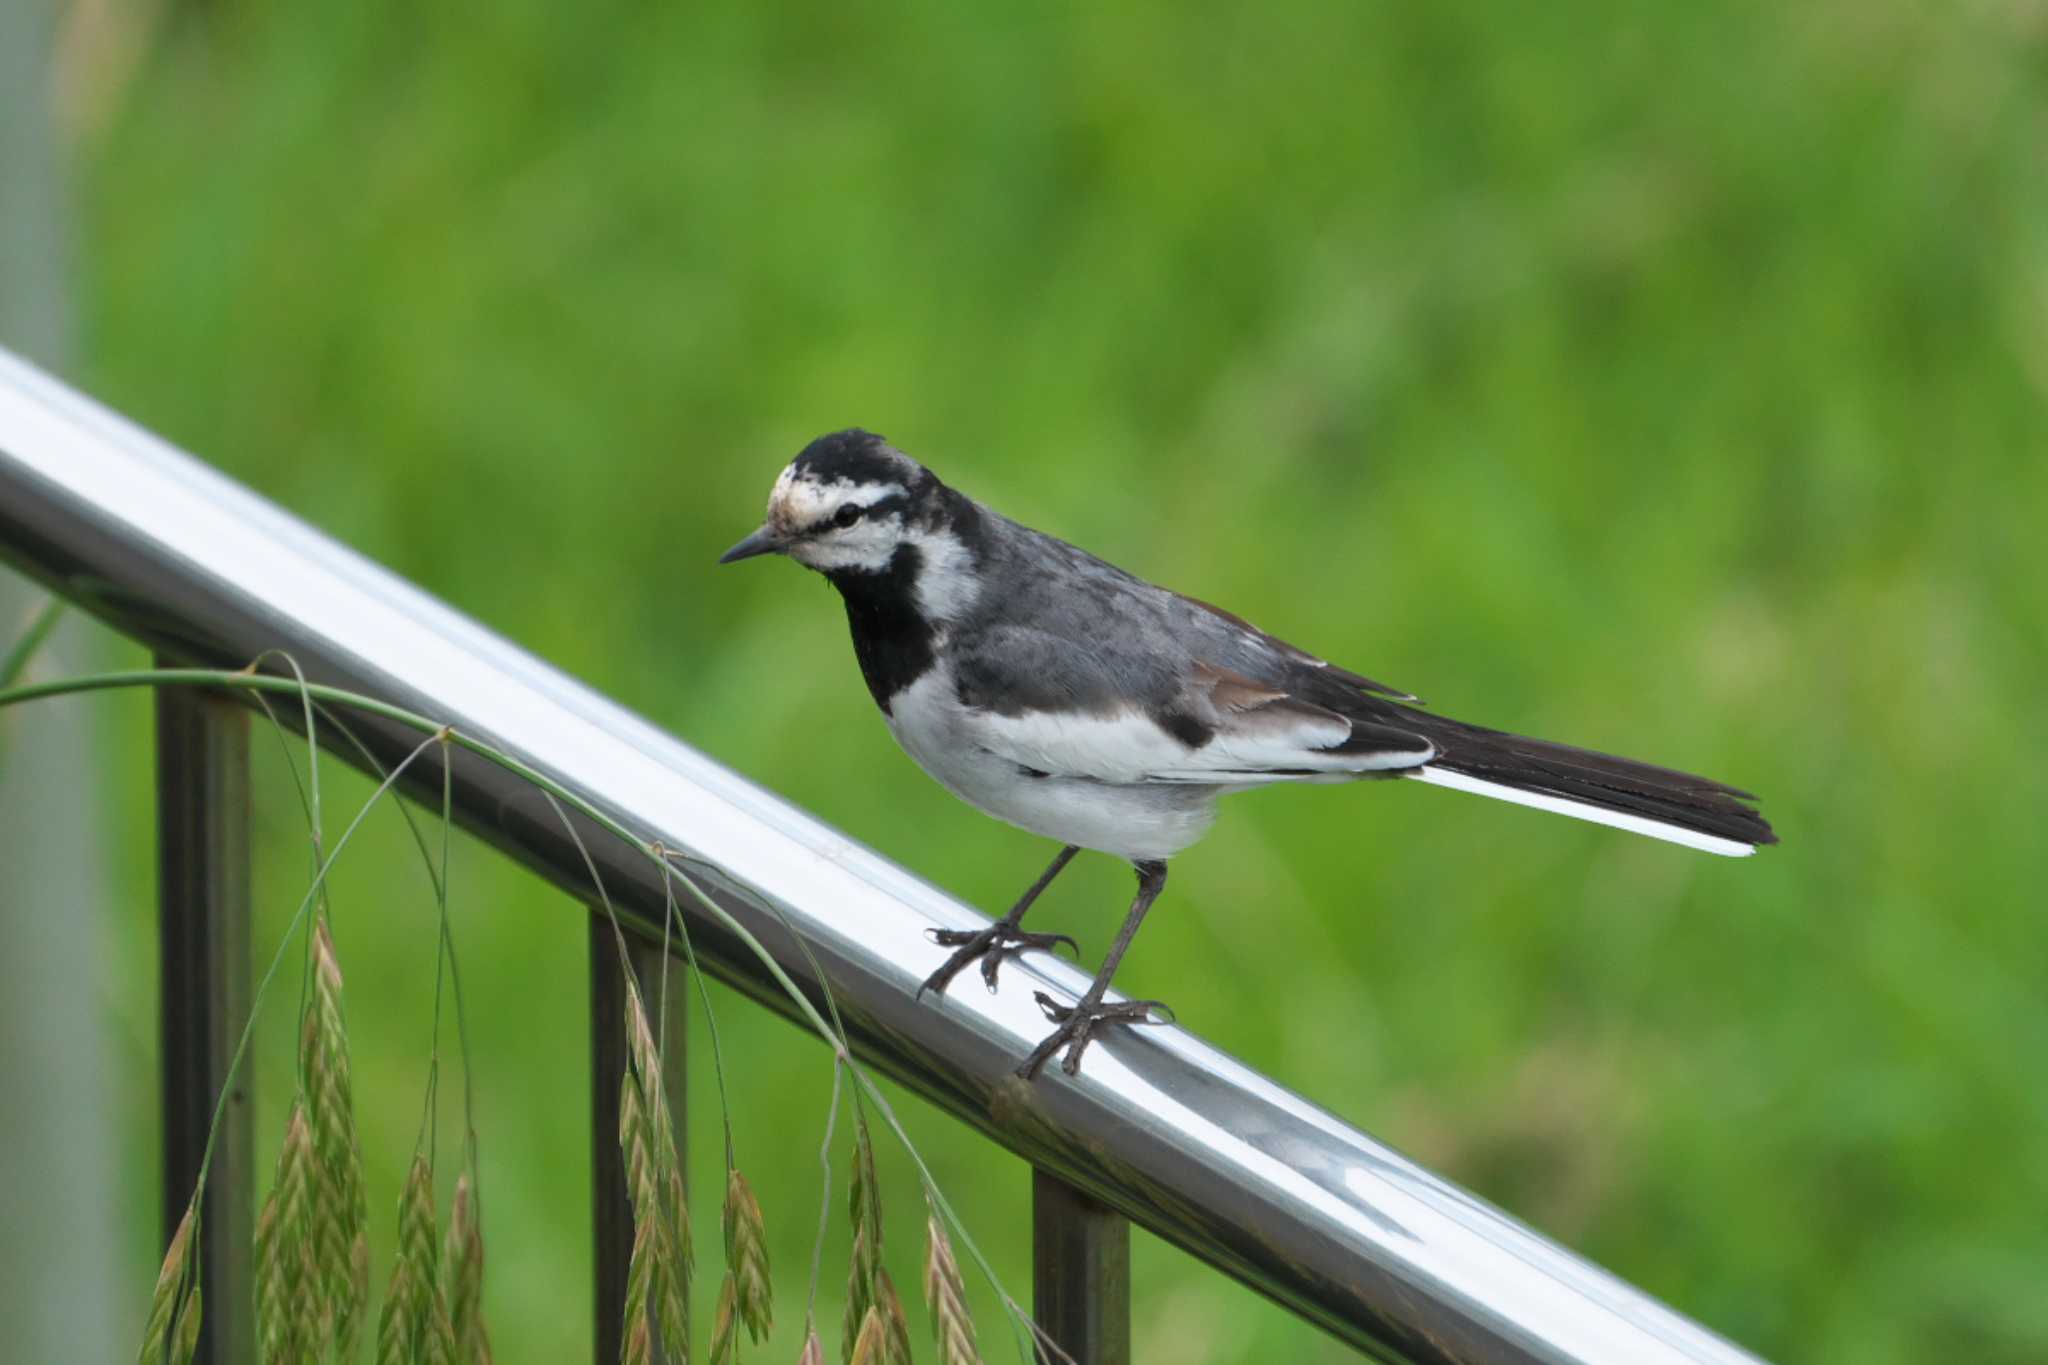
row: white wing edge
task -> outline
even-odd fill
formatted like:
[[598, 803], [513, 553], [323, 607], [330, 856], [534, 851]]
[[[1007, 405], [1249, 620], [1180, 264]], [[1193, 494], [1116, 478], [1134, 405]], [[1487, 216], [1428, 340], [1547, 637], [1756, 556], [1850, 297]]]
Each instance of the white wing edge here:
[[1756, 850], [1750, 844], [1702, 833], [1640, 815], [1608, 809], [1549, 794], [1526, 791], [1431, 766], [1408, 770], [1401, 775], [1435, 785], [1564, 815], [1725, 856], [1748, 857]]
[[990, 753], [1040, 772], [1121, 784], [1259, 785], [1281, 781], [1345, 780], [1373, 772], [1410, 768], [1436, 757], [1438, 751], [1426, 742], [1418, 749], [1339, 753], [1334, 750], [1351, 736], [1348, 723], [1333, 714], [1321, 723], [1309, 720], [1267, 731], [1221, 728], [1201, 749], [1192, 749], [1140, 711], [1126, 709], [1104, 715], [1031, 711], [1015, 717], [983, 712], [969, 714], [971, 740]]

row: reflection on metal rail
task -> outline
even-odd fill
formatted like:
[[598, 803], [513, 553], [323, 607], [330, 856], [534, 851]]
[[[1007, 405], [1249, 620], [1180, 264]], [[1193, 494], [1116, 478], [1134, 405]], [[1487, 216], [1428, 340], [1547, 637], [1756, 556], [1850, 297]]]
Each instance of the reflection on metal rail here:
[[[1080, 971], [1038, 953], [1010, 967], [999, 995], [970, 991], [919, 1004], [914, 991], [939, 958], [924, 930], [980, 923], [973, 911], [48, 376], [0, 351], [0, 556], [126, 633], [173, 658], [237, 666], [268, 647], [290, 650], [314, 679], [371, 693], [491, 740], [649, 838], [683, 851], [701, 883], [814, 992], [813, 960], [828, 975], [861, 1057], [1084, 1194], [1071, 1221], [1042, 1207], [1040, 1229], [1086, 1239], [1097, 1199], [1356, 1346], [1390, 1359], [1420, 1361], [1740, 1362], [1754, 1358], [1178, 1028], [1132, 1030], [1096, 1043], [1078, 1080], [1052, 1068], [1028, 1085], [1010, 1072], [1044, 1030], [1033, 987], [1076, 995], [1087, 983]], [[589, 874], [539, 796], [499, 769], [457, 753], [454, 783], [457, 820], [582, 899]], [[659, 876], [612, 840], [593, 836], [588, 844], [621, 911], [659, 917]], [[707, 922], [691, 926], [712, 971], [774, 1010], [791, 1008], [731, 937]], [[365, 719], [358, 732], [388, 761], [411, 747], [414, 738]]]

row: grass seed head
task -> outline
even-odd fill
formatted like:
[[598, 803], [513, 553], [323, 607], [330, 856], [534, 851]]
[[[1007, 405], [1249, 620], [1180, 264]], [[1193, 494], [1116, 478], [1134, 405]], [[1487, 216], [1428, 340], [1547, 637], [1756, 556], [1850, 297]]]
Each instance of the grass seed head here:
[[171, 1365], [191, 1365], [196, 1356], [202, 1317], [202, 1287], [195, 1283], [180, 1312], [178, 1322], [173, 1335], [170, 1357]]
[[875, 1306], [881, 1318], [885, 1333], [881, 1360], [887, 1365], [913, 1365], [908, 1322], [900, 1298], [885, 1268], [877, 1271], [875, 1290]]
[[764, 1220], [758, 1201], [746, 1179], [735, 1166], [729, 1172], [723, 1215], [727, 1265], [735, 1282], [737, 1310], [755, 1344], [760, 1344], [771, 1330], [773, 1318], [772, 1288]]
[[721, 1281], [709, 1351], [710, 1365], [734, 1365], [737, 1361], [737, 1329], [739, 1324], [737, 1311], [735, 1277], [729, 1269]]
[[446, 1295], [459, 1365], [490, 1365], [492, 1357], [481, 1305], [484, 1254], [479, 1211], [469, 1174], [458, 1177], [451, 1212], [444, 1263], [446, 1276]]
[[880, 1313], [871, 1305], [862, 1317], [848, 1357], [848, 1365], [885, 1365], [885, 1330]]
[[941, 1365], [981, 1365], [974, 1328], [967, 1304], [963, 1280], [942, 1219], [934, 1210], [928, 1215], [926, 1264], [924, 1282], [925, 1299], [932, 1316], [935, 1342]]
[[196, 1191], [168, 1245], [152, 1297], [141, 1346], [138, 1352], [138, 1365], [154, 1365], [163, 1359], [171, 1343], [181, 1293], [187, 1281], [187, 1268], [190, 1257], [198, 1195]]

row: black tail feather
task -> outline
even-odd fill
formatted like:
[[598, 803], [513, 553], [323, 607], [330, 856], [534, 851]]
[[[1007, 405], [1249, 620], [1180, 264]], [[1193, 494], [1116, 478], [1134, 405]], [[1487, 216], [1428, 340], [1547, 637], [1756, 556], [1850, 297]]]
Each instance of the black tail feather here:
[[1775, 844], [1778, 840], [1769, 823], [1749, 804], [1757, 799], [1741, 789], [1698, 776], [1634, 760], [1475, 726], [1400, 706], [1402, 725], [1426, 735], [1441, 751], [1430, 765], [1488, 782], [1635, 815], [1696, 832], [1753, 845]]

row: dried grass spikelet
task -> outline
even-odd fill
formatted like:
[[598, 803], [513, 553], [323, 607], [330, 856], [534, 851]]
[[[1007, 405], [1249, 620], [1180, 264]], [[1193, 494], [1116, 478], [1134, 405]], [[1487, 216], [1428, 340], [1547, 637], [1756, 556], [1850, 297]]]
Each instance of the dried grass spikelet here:
[[479, 1209], [468, 1172], [458, 1178], [452, 1206], [445, 1253], [446, 1299], [453, 1332], [456, 1365], [492, 1365], [492, 1355], [481, 1305], [484, 1256]]
[[799, 1357], [798, 1365], [825, 1365], [825, 1356], [821, 1341], [813, 1327], [806, 1332], [804, 1344]]
[[649, 1307], [660, 1327], [664, 1348], [673, 1360], [687, 1360], [689, 1348], [688, 1290], [694, 1257], [680, 1167], [662, 1075], [660, 1054], [639, 993], [629, 980], [625, 1008], [628, 1063], [622, 1076], [619, 1126], [623, 1163], [635, 1226], [635, 1240], [628, 1268], [628, 1299], [624, 1335], [626, 1360], [638, 1361], [636, 1342], [646, 1337]]
[[[282, 1291], [277, 1303], [281, 1316], [290, 1322], [287, 1336], [291, 1349], [305, 1355], [319, 1355], [327, 1340], [325, 1329], [332, 1321], [322, 1316], [312, 1226], [316, 1213], [315, 1181], [318, 1161], [303, 1101], [295, 1099], [288, 1116], [273, 1193], [276, 1203], [276, 1217], [270, 1249], [276, 1263], [275, 1274]], [[279, 1355], [279, 1361], [297, 1362], [298, 1355]]]
[[733, 1280], [736, 1310], [755, 1344], [761, 1344], [773, 1326], [772, 1288], [764, 1221], [760, 1205], [746, 1179], [736, 1167], [729, 1169], [722, 1219], [729, 1277]]
[[634, 1220], [634, 1236], [629, 1257], [622, 1329], [622, 1365], [644, 1365], [652, 1360], [653, 1344], [649, 1311], [661, 1256], [654, 1177], [640, 1091], [629, 1067], [621, 1082], [619, 1131], [624, 1175]]
[[879, 1266], [882, 1241], [882, 1212], [878, 1179], [871, 1137], [863, 1115], [856, 1109], [855, 1141], [848, 1196], [849, 1219], [856, 1236], [865, 1231], [870, 1270]]
[[195, 1359], [203, 1317], [202, 1304], [203, 1296], [201, 1286], [195, 1282], [179, 1309], [170, 1335], [167, 1365], [191, 1365]]
[[882, 1213], [872, 1140], [863, 1115], [856, 1108], [855, 1143], [848, 1197], [849, 1220], [854, 1228], [846, 1309], [842, 1324], [843, 1359], [850, 1365], [856, 1358], [870, 1311], [882, 1330], [875, 1358], [877, 1365], [910, 1365], [908, 1324], [900, 1300], [882, 1262]]
[[267, 1365], [298, 1361], [305, 1355], [294, 1301], [301, 1276], [299, 1249], [296, 1243], [287, 1244], [281, 1233], [279, 1189], [275, 1184], [261, 1207], [255, 1226], [253, 1251], [259, 1359]]
[[376, 1355], [377, 1365], [409, 1365], [412, 1360], [410, 1330], [414, 1316], [411, 1306], [416, 1296], [414, 1277], [403, 1261], [395, 1265], [386, 1286], [384, 1301], [379, 1316]]
[[709, 1365], [736, 1365], [738, 1358], [738, 1321], [735, 1275], [728, 1269], [721, 1281], [709, 1351]]
[[876, 1274], [880, 1265], [880, 1241], [882, 1233], [878, 1187], [871, 1142], [862, 1116], [857, 1109], [848, 1194], [848, 1211], [852, 1237], [847, 1293], [842, 1325], [842, 1360], [850, 1364], [874, 1298]]
[[882, 1360], [888, 1365], [913, 1365], [907, 1315], [887, 1270], [878, 1270], [875, 1288], [875, 1308], [881, 1319], [885, 1333]]
[[456, 1365], [454, 1332], [440, 1285], [431, 1170], [423, 1154], [415, 1153], [401, 1197], [399, 1208], [399, 1246], [378, 1326], [377, 1365]]
[[285, 1354], [280, 1338], [285, 1329], [282, 1312], [282, 1287], [274, 1278], [277, 1214], [277, 1197], [274, 1189], [264, 1198], [254, 1225], [252, 1254], [258, 1354], [261, 1361], [268, 1362], [278, 1359]]
[[300, 1039], [305, 1079], [304, 1105], [316, 1160], [311, 1176], [310, 1256], [314, 1275], [312, 1289], [320, 1319], [316, 1353], [331, 1345], [339, 1359], [350, 1359], [368, 1301], [367, 1202], [360, 1142], [353, 1115], [352, 1078], [342, 1001], [343, 981], [327, 919], [324, 914], [314, 923], [312, 991]]
[[621, 1353], [621, 1365], [653, 1365], [653, 1330], [650, 1309], [658, 1259], [656, 1223], [653, 1218], [636, 1218], [633, 1243], [630, 1254], [625, 1298]]
[[667, 1262], [656, 1309], [662, 1327], [665, 1350], [672, 1361], [687, 1361], [689, 1354], [689, 1287], [694, 1268], [694, 1258], [678, 1156], [674, 1149], [672, 1130], [664, 1128], [662, 1144], [667, 1150], [662, 1186], [663, 1196], [661, 1228], [666, 1241]]
[[857, 1340], [873, 1306], [873, 1277], [863, 1271], [865, 1233], [857, 1230], [854, 1235], [852, 1258], [842, 1319], [842, 1360], [849, 1365], [854, 1358]]
[[162, 1358], [175, 1317], [175, 1312], [185, 1281], [191, 1234], [197, 1203], [196, 1197], [181, 1219], [168, 1246], [152, 1296], [150, 1311], [146, 1320], [143, 1344], [138, 1356], [140, 1361], [147, 1362]]
[[864, 1313], [852, 1342], [848, 1365], [885, 1365], [885, 1331], [879, 1311], [871, 1306]]
[[169, 1365], [190, 1365], [195, 1360], [202, 1317], [202, 1288], [195, 1282], [180, 1312], [177, 1325], [173, 1333]]
[[925, 1300], [932, 1315], [935, 1343], [941, 1365], [982, 1365], [961, 1274], [942, 1219], [934, 1209], [928, 1213], [927, 1252], [924, 1281]]
[[[196, 1347], [199, 1313], [199, 1288], [196, 1282], [196, 1240], [194, 1234], [199, 1195], [196, 1190], [168, 1245], [152, 1295], [151, 1304], [137, 1358], [139, 1365], [157, 1365], [168, 1357], [179, 1365], [191, 1360]], [[193, 1344], [189, 1350], [183, 1346], [188, 1333]]]

